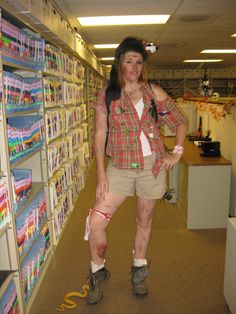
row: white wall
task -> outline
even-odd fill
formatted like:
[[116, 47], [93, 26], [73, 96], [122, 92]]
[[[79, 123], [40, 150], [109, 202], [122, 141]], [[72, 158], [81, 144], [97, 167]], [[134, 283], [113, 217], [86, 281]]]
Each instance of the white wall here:
[[[208, 123], [208, 127], [211, 131], [211, 137], [213, 141], [220, 141], [221, 149], [221, 155], [232, 162], [231, 182], [230, 205], [230, 216], [236, 216], [236, 107], [232, 107], [232, 114], [228, 115], [224, 118], [222, 118], [218, 121], [213, 118], [212, 114], [208, 111], [208, 121], [206, 115], [205, 118], [202, 111], [197, 110], [197, 122], [200, 115], [204, 118], [202, 119], [203, 129], [208, 128], [203, 125]], [[212, 106], [210, 103], [206, 106]]]

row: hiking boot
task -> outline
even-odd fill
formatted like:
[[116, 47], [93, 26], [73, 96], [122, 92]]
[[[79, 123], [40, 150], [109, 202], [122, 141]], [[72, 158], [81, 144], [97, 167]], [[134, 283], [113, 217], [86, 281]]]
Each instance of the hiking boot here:
[[142, 265], [144, 266], [138, 267], [132, 266], [131, 271], [131, 278], [133, 286], [133, 293], [136, 295], [140, 296], [144, 296], [148, 294], [148, 288], [147, 284], [145, 280], [149, 273], [148, 266], [146, 265]]
[[95, 304], [99, 303], [103, 296], [103, 284], [109, 279], [110, 275], [109, 271], [105, 268], [103, 268], [98, 271], [94, 273], [93, 274], [90, 270], [90, 273], [88, 277], [88, 282], [89, 288], [87, 298], [87, 303], [90, 304]]

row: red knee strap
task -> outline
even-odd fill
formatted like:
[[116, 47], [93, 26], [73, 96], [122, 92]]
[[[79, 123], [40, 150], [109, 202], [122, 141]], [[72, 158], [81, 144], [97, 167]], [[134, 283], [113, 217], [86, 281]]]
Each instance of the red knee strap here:
[[91, 214], [93, 212], [95, 212], [100, 216], [108, 221], [110, 221], [112, 217], [112, 216], [111, 214], [100, 210], [95, 208], [91, 208], [93, 209], [90, 209]]
[[86, 242], [89, 238], [90, 230], [89, 223], [91, 215], [94, 212], [98, 214], [98, 215], [109, 222], [111, 220], [112, 216], [111, 214], [103, 211], [99, 209], [94, 208], [90, 208], [92, 209], [89, 209], [89, 213], [86, 219], [86, 224], [85, 229], [84, 240], [86, 240]]

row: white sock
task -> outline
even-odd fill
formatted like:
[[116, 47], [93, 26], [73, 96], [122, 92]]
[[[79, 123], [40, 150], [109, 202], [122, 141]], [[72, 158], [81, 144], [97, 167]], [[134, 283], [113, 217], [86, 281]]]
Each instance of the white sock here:
[[137, 267], [141, 267], [142, 266], [147, 265], [147, 260], [145, 259], [138, 259], [134, 258], [134, 261], [133, 266]]
[[92, 273], [94, 273], [98, 271], [103, 268], [104, 268], [105, 261], [101, 264], [99, 265], [95, 264], [92, 260], [91, 262], [91, 269]]

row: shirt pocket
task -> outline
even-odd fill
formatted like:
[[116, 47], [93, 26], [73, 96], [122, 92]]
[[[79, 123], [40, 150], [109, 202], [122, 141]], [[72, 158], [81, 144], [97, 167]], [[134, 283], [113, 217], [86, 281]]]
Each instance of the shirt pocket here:
[[116, 150], [126, 150], [136, 148], [138, 136], [137, 135], [137, 129], [131, 128], [128, 126], [123, 124], [118, 127], [115, 124], [110, 130], [110, 135], [109, 133], [110, 139], [110, 143], [112, 147]]

